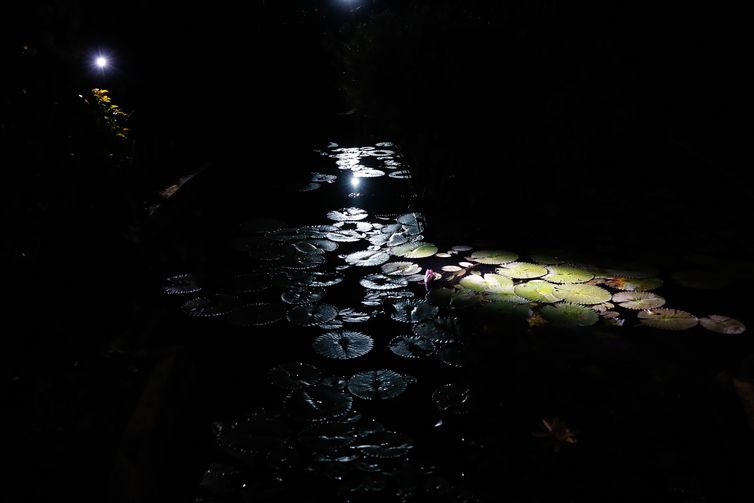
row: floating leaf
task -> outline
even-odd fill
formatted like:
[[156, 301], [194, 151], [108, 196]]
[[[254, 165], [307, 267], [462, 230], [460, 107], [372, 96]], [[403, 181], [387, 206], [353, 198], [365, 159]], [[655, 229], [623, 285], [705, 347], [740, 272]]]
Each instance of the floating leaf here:
[[665, 299], [656, 294], [648, 292], [637, 292], [623, 291], [613, 295], [613, 301], [617, 303], [621, 307], [634, 310], [642, 310], [658, 308], [665, 304]]
[[357, 373], [349, 379], [347, 387], [350, 393], [359, 398], [367, 400], [378, 399], [388, 399], [396, 397], [404, 392], [409, 384], [416, 381], [413, 377], [402, 375], [392, 370], [384, 369]]
[[561, 298], [567, 302], [578, 304], [587, 304], [587, 305], [604, 303], [609, 301], [612, 296], [610, 292], [600, 287], [591, 285], [581, 284], [563, 284], [555, 287], [553, 291], [554, 295]]
[[486, 274], [483, 276], [475, 275], [468, 275], [460, 280], [459, 286], [471, 290], [482, 293], [513, 293], [513, 282], [510, 278], [496, 274]]
[[181, 309], [185, 314], [194, 317], [218, 317], [226, 315], [236, 309], [240, 307], [239, 302], [237, 297], [223, 294], [215, 294], [196, 298], [187, 301], [182, 304]]
[[470, 251], [474, 248], [472, 246], [464, 245], [453, 245], [451, 249], [456, 252], [457, 252], [461, 253]]
[[514, 252], [492, 249], [490, 250], [479, 250], [471, 254], [467, 259], [473, 261], [484, 264], [499, 265], [515, 261], [519, 258], [519, 255]]
[[268, 325], [279, 321], [285, 317], [285, 311], [279, 304], [263, 303], [252, 303], [244, 306], [230, 313], [227, 319], [230, 324], [244, 327], [261, 326]]
[[418, 264], [411, 262], [392, 262], [384, 264], [381, 268], [383, 273], [390, 276], [410, 276], [421, 272], [421, 268]]
[[430, 340], [414, 335], [403, 335], [394, 337], [389, 344], [390, 350], [397, 355], [406, 358], [417, 358], [431, 355], [435, 349], [435, 345]]
[[299, 273], [293, 276], [294, 281], [300, 285], [314, 287], [325, 287], [335, 285], [341, 283], [344, 279], [343, 275], [333, 272], [309, 272], [305, 273]]
[[352, 397], [341, 391], [328, 387], [317, 386], [295, 391], [288, 395], [284, 401], [284, 408], [289, 415], [299, 420], [312, 421], [321, 421], [345, 415], [351, 410], [353, 401]]
[[329, 232], [326, 234], [326, 238], [332, 241], [337, 242], [356, 242], [366, 237], [366, 235], [355, 230], [340, 230], [336, 229], [336, 231]]
[[560, 303], [562, 304], [548, 305], [541, 308], [539, 312], [543, 318], [549, 322], [557, 325], [574, 327], [577, 326], [589, 326], [595, 324], [599, 319], [599, 315], [592, 309], [579, 305], [574, 304]]
[[311, 172], [311, 182], [320, 183], [334, 183], [338, 177], [336, 175], [332, 175], [315, 172]]
[[435, 254], [439, 250], [434, 244], [417, 241], [419, 242], [409, 243], [390, 249], [390, 251], [393, 255], [413, 259], [419, 259], [429, 257]]
[[480, 296], [473, 290], [463, 289], [434, 288], [427, 294], [427, 300], [435, 306], [452, 308], [457, 309], [461, 309], [472, 306], [480, 302]]
[[663, 281], [658, 278], [635, 279], [619, 278], [614, 278], [607, 281], [606, 285], [612, 288], [627, 291], [647, 291], [656, 289], [663, 285]]
[[370, 290], [365, 296], [361, 303], [368, 306], [380, 306], [385, 301], [393, 301], [408, 298], [413, 298], [414, 296], [413, 292], [406, 290]]
[[519, 284], [514, 287], [515, 294], [530, 301], [545, 303], [554, 303], [563, 300], [554, 293], [556, 285], [542, 280], [533, 280], [531, 281]]
[[393, 305], [394, 311], [391, 317], [398, 321], [409, 323], [417, 323], [434, 317], [438, 314], [439, 309], [425, 301], [416, 299], [410, 299], [397, 302]]
[[308, 240], [300, 241], [294, 244], [294, 246], [299, 252], [306, 253], [322, 254], [322, 253], [335, 251], [338, 247], [338, 243], [325, 239], [310, 239]]
[[548, 268], [550, 272], [543, 278], [549, 282], [561, 284], [584, 283], [594, 278], [594, 274], [591, 272], [579, 267], [558, 265], [556, 266], [549, 266]]
[[302, 389], [306, 387], [313, 386], [320, 382], [321, 374], [317, 368], [311, 365], [297, 362], [295, 363], [287, 363], [276, 366], [271, 369], [268, 374], [268, 378], [273, 386], [280, 388], [290, 390]]
[[468, 366], [470, 360], [468, 351], [465, 345], [454, 343], [437, 350], [437, 358], [444, 363], [452, 367], [461, 368]]
[[735, 319], [726, 316], [718, 315], [710, 315], [707, 317], [700, 318], [699, 323], [706, 329], [717, 333], [726, 334], [742, 334], [746, 329], [745, 325], [741, 322]]
[[548, 273], [548, 269], [541, 265], [523, 262], [511, 262], [496, 269], [496, 273], [514, 279], [528, 279], [541, 277]]
[[312, 326], [328, 322], [334, 319], [338, 315], [338, 310], [334, 306], [327, 304], [302, 304], [294, 307], [287, 312], [287, 316], [288, 320], [295, 324], [303, 326]]
[[278, 263], [280, 267], [285, 269], [302, 270], [315, 268], [325, 263], [326, 259], [323, 255], [300, 253], [296, 252], [286, 256]]
[[408, 286], [408, 282], [404, 277], [387, 276], [383, 274], [377, 273], [368, 275], [361, 279], [359, 282], [363, 287], [374, 290], [386, 290], [402, 288]]
[[368, 313], [357, 311], [351, 308], [345, 308], [340, 311], [339, 316], [345, 323], [356, 323], [365, 322], [370, 320], [370, 316]]
[[345, 257], [345, 261], [349, 264], [357, 266], [375, 266], [383, 264], [390, 259], [390, 255], [382, 251], [363, 250], [349, 254]]
[[447, 272], [457, 272], [465, 270], [462, 267], [453, 265], [442, 266], [442, 271]]
[[416, 335], [429, 340], [437, 344], [448, 344], [460, 340], [462, 331], [458, 318], [449, 316], [443, 316], [427, 320], [414, 325], [413, 330]]
[[373, 339], [367, 335], [359, 332], [351, 331], [338, 331], [336, 332], [328, 332], [317, 337], [313, 343], [313, 347], [316, 353], [323, 357], [335, 359], [350, 359], [357, 358], [366, 354], [373, 348]]
[[372, 433], [360, 438], [356, 443], [351, 445], [351, 449], [358, 450], [364, 457], [387, 459], [399, 458], [405, 456], [413, 447], [411, 439], [403, 434], [389, 431], [382, 431]]
[[638, 317], [641, 324], [654, 328], [673, 331], [689, 329], [697, 325], [699, 320], [693, 315], [687, 312], [679, 310], [666, 308], [659, 308], [639, 312]]
[[164, 279], [161, 289], [162, 293], [169, 295], [181, 295], [195, 293], [201, 290], [194, 275], [189, 273], [187, 274], [181, 274], [172, 276]]
[[334, 221], [351, 221], [362, 220], [368, 217], [368, 213], [361, 208], [349, 207], [347, 208], [343, 208], [339, 210], [334, 210], [327, 213], [327, 218]]
[[456, 414], [468, 413], [470, 409], [471, 399], [471, 391], [469, 387], [454, 383], [439, 386], [432, 394], [432, 403], [440, 410]]

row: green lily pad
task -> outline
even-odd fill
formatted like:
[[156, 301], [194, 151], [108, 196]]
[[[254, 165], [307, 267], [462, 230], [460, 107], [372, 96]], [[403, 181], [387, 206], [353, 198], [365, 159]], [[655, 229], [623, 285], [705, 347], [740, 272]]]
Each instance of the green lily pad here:
[[519, 255], [513, 252], [502, 250], [478, 250], [471, 254], [467, 259], [473, 261], [484, 264], [500, 265], [515, 261], [519, 258]]
[[649, 292], [640, 292], [624, 291], [615, 294], [613, 297], [613, 301], [617, 303], [621, 307], [634, 310], [644, 310], [658, 308], [665, 304], [665, 299], [659, 295]]
[[483, 276], [473, 274], [467, 276], [460, 280], [459, 285], [463, 288], [482, 293], [513, 293], [513, 282], [510, 278], [496, 274], [486, 274]]
[[591, 272], [579, 267], [558, 265], [548, 267], [549, 273], [543, 278], [546, 280], [553, 283], [565, 284], [580, 283], [584, 283], [594, 278], [594, 274]]
[[541, 280], [534, 280], [528, 282], [519, 284], [514, 287], [515, 294], [531, 301], [545, 303], [553, 303], [562, 300], [561, 298], [554, 294], [554, 290], [557, 285]]
[[561, 298], [567, 302], [575, 304], [600, 304], [609, 301], [612, 296], [610, 292], [597, 286], [581, 284], [569, 284], [557, 285], [553, 292], [554, 295]]
[[438, 249], [434, 244], [419, 241], [417, 242], [404, 244], [390, 249], [390, 251], [393, 255], [413, 259], [419, 259], [429, 257], [437, 253]]
[[548, 269], [541, 265], [537, 264], [522, 262], [511, 262], [496, 269], [496, 273], [515, 279], [529, 279], [541, 277], [548, 273]]
[[691, 328], [697, 325], [699, 321], [695, 316], [687, 312], [679, 310], [666, 308], [658, 308], [639, 312], [638, 317], [641, 324], [654, 328], [673, 331], [684, 330]]
[[726, 316], [718, 315], [709, 315], [708, 317], [704, 317], [699, 320], [700, 324], [706, 329], [717, 333], [726, 334], [742, 334], [746, 329], [745, 325], [738, 320]]
[[389, 276], [409, 276], [420, 273], [422, 269], [418, 264], [411, 262], [392, 262], [384, 264], [381, 268], [383, 273]]
[[589, 326], [595, 324], [599, 319], [599, 315], [593, 310], [587, 307], [575, 304], [561, 303], [562, 304], [547, 305], [541, 308], [539, 312], [542, 317], [549, 322], [557, 325], [574, 327], [579, 326]]

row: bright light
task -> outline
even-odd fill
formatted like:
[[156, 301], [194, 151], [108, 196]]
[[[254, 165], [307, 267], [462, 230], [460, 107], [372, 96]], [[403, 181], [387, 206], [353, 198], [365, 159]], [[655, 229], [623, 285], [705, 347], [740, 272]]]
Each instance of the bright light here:
[[359, 186], [360, 182], [360, 178], [353, 176], [351, 179], [351, 184], [353, 188], [357, 188]]
[[95, 64], [99, 69], [103, 69], [108, 65], [108, 61], [106, 57], [102, 56], [98, 56], [95, 60]]

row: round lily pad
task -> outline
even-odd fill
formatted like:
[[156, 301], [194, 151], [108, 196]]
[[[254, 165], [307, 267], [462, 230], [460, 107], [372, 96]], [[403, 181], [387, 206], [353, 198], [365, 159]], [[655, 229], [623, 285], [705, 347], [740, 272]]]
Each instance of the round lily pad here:
[[409, 323], [415, 323], [436, 317], [439, 310], [436, 306], [434, 306], [423, 300], [413, 299], [398, 301], [393, 305], [394, 311], [392, 314], [392, 318], [398, 321]]
[[496, 273], [514, 279], [529, 279], [542, 277], [549, 272], [547, 268], [542, 265], [524, 262], [511, 262], [496, 269]]
[[323, 357], [343, 360], [357, 358], [366, 354], [373, 348], [373, 339], [367, 335], [359, 332], [343, 330], [339, 331], [328, 332], [317, 337], [313, 343], [313, 347], [316, 353]]
[[496, 274], [485, 274], [484, 276], [473, 274], [460, 279], [459, 286], [476, 292], [493, 294], [498, 293], [512, 293], [514, 289], [513, 282], [510, 278]]
[[391, 178], [398, 179], [410, 179], [411, 175], [409, 170], [398, 170], [392, 172], [387, 175]]
[[327, 218], [334, 221], [354, 221], [366, 219], [368, 215], [366, 211], [360, 208], [349, 207], [347, 208], [343, 208], [339, 210], [334, 210], [327, 213]]
[[570, 283], [556, 286], [553, 292], [554, 295], [561, 298], [567, 302], [578, 304], [600, 304], [609, 301], [612, 296], [610, 292], [597, 286], [582, 284], [574, 284]]
[[473, 261], [484, 264], [498, 265], [512, 262], [518, 259], [519, 255], [513, 252], [502, 250], [478, 250], [471, 254], [467, 259]]
[[338, 310], [334, 306], [327, 304], [302, 304], [294, 307], [287, 312], [287, 316], [288, 320], [295, 324], [303, 326], [312, 326], [331, 321], [337, 316]]
[[641, 324], [654, 328], [666, 330], [671, 330], [676, 331], [689, 329], [697, 325], [699, 321], [695, 316], [687, 312], [679, 310], [667, 308], [657, 308], [639, 312], [638, 317]]
[[194, 275], [189, 273], [185, 274], [182, 274], [171, 276], [163, 280], [161, 291], [167, 295], [181, 295], [195, 293], [201, 290]]
[[359, 398], [367, 400], [378, 399], [388, 399], [396, 397], [403, 393], [407, 389], [407, 385], [416, 381], [413, 377], [403, 375], [388, 369], [359, 372], [349, 379], [347, 387], [350, 393]]
[[382, 251], [363, 250], [349, 254], [345, 257], [345, 261], [349, 264], [357, 266], [375, 266], [383, 264], [390, 259], [390, 255]]
[[547, 305], [541, 308], [539, 312], [542, 317], [549, 322], [557, 325], [573, 327], [582, 326], [589, 326], [595, 324], [599, 319], [598, 313], [591, 309], [580, 305], [574, 304], [560, 303], [562, 304]]
[[234, 310], [239, 308], [240, 305], [237, 297], [223, 294], [213, 294], [188, 300], [182, 304], [181, 309], [185, 314], [194, 317], [218, 317], [227, 315]]
[[745, 325], [738, 320], [726, 316], [718, 315], [711, 315], [699, 319], [699, 323], [706, 329], [717, 333], [726, 334], [742, 334], [746, 329]]
[[358, 282], [364, 287], [373, 290], [389, 290], [402, 288], [408, 286], [408, 282], [404, 277], [389, 276], [379, 273], [367, 275]]
[[658, 308], [665, 304], [665, 299], [658, 295], [650, 292], [622, 291], [613, 295], [613, 301], [621, 307], [634, 310], [642, 310]]
[[521, 284], [515, 285], [514, 290], [515, 294], [530, 301], [545, 303], [554, 303], [563, 300], [554, 293], [556, 285], [542, 280], [533, 280]]
[[417, 358], [431, 355], [435, 349], [435, 345], [428, 339], [414, 335], [402, 335], [393, 338], [389, 343], [389, 347], [392, 352], [397, 355], [406, 358]]
[[335, 285], [341, 283], [344, 278], [341, 274], [334, 272], [307, 272], [303, 273], [298, 273], [293, 276], [294, 281], [300, 285], [312, 287], [325, 287]]
[[591, 272], [579, 267], [571, 266], [558, 265], [548, 267], [549, 272], [543, 279], [553, 283], [563, 284], [580, 283], [584, 283], [594, 278], [594, 274]]
[[390, 249], [391, 253], [396, 256], [412, 259], [420, 259], [429, 257], [437, 253], [438, 249], [434, 244], [422, 242], [419, 241], [398, 246]]
[[288, 304], [311, 304], [316, 303], [324, 299], [326, 293], [324, 289], [320, 288], [300, 286], [292, 286], [282, 293], [281, 296], [282, 301]]
[[421, 272], [422, 268], [418, 264], [411, 262], [390, 262], [381, 266], [382, 271], [385, 275], [392, 276], [410, 276]]

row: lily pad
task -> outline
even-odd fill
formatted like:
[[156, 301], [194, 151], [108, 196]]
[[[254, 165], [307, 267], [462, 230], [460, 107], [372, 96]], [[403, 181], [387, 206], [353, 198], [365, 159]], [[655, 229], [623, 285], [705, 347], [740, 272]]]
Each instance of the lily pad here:
[[706, 329], [717, 333], [726, 334], [742, 334], [746, 329], [745, 325], [738, 320], [726, 316], [718, 315], [710, 315], [707, 317], [700, 318], [699, 323]]
[[361, 168], [352, 170], [353, 176], [357, 178], [371, 178], [380, 177], [385, 175], [385, 171], [377, 169], [371, 168], [365, 168]]
[[202, 290], [193, 274], [188, 273], [171, 276], [163, 280], [161, 291], [167, 295], [181, 295], [195, 293]]
[[513, 282], [510, 278], [496, 274], [486, 274], [483, 276], [472, 274], [460, 279], [459, 286], [476, 292], [493, 294], [500, 293], [512, 293], [514, 290]]
[[638, 279], [618, 278], [614, 278], [607, 281], [606, 285], [612, 288], [625, 291], [648, 291], [656, 289], [663, 285], [663, 281], [658, 278], [646, 278]]
[[398, 321], [409, 323], [415, 323], [434, 318], [440, 310], [436, 307], [423, 300], [412, 299], [396, 302], [393, 306], [394, 310], [392, 314], [392, 318]]
[[384, 400], [394, 398], [403, 393], [407, 389], [407, 385], [416, 381], [413, 377], [400, 374], [392, 370], [385, 369], [357, 373], [349, 379], [347, 387], [350, 393], [359, 398], [367, 400], [378, 399]]
[[598, 313], [591, 309], [580, 305], [574, 304], [560, 303], [562, 304], [547, 305], [541, 308], [539, 312], [542, 317], [549, 322], [557, 325], [573, 327], [582, 326], [589, 326], [595, 324], [599, 319]]
[[294, 391], [284, 399], [284, 408], [287, 414], [299, 420], [310, 421], [321, 421], [343, 416], [351, 410], [353, 402], [352, 397], [343, 392], [329, 387], [316, 386]]
[[314, 351], [321, 356], [334, 359], [352, 359], [357, 358], [366, 354], [373, 348], [373, 339], [367, 335], [359, 332], [343, 330], [325, 333], [316, 338], [313, 344]]
[[234, 311], [228, 315], [227, 321], [231, 324], [244, 327], [261, 326], [268, 325], [279, 321], [285, 317], [285, 311], [279, 304], [265, 303], [252, 303], [244, 306]]
[[391, 178], [398, 179], [410, 179], [411, 175], [409, 170], [398, 170], [392, 172], [387, 175]]
[[381, 269], [384, 274], [390, 276], [409, 276], [420, 273], [422, 269], [418, 264], [411, 262], [390, 262], [382, 265]]
[[451, 316], [441, 316], [433, 319], [426, 320], [413, 326], [413, 330], [416, 335], [429, 340], [437, 344], [447, 344], [461, 340], [462, 329], [458, 318]]
[[295, 324], [303, 326], [312, 326], [331, 321], [337, 316], [338, 310], [334, 306], [327, 304], [302, 304], [294, 307], [287, 312], [287, 316], [288, 320]]
[[599, 304], [607, 302], [611, 299], [612, 295], [609, 291], [597, 286], [582, 284], [569, 284], [557, 285], [553, 291], [554, 295], [561, 298], [567, 302], [578, 304]]
[[549, 303], [554, 303], [563, 300], [554, 293], [556, 285], [542, 280], [533, 280], [531, 281], [519, 284], [514, 287], [515, 294], [521, 297], [534, 302]]
[[435, 350], [435, 344], [428, 339], [414, 335], [403, 335], [394, 337], [389, 344], [390, 350], [397, 355], [406, 358], [416, 358], [430, 356]]
[[319, 383], [322, 377], [320, 371], [315, 367], [308, 364], [295, 362], [297, 363], [287, 363], [278, 365], [272, 368], [268, 374], [268, 378], [272, 385], [282, 389], [293, 390], [301, 389], [315, 385]]
[[335, 285], [341, 283], [344, 278], [341, 274], [334, 272], [308, 272], [304, 273], [297, 273], [293, 278], [295, 282], [302, 286], [319, 287], [325, 287]]
[[348, 264], [362, 267], [371, 266], [375, 266], [383, 264], [390, 259], [390, 255], [382, 251], [364, 250], [349, 254], [345, 258], [345, 260]]
[[434, 244], [417, 241], [418, 242], [409, 243], [389, 249], [393, 255], [412, 259], [419, 259], [429, 257], [437, 253], [438, 249]]
[[484, 264], [499, 265], [515, 261], [519, 258], [519, 255], [513, 252], [502, 250], [491, 249], [487, 250], [479, 250], [471, 254], [467, 259], [473, 261]]
[[356, 242], [366, 237], [366, 234], [359, 232], [355, 230], [345, 230], [335, 229], [337, 230], [326, 233], [326, 238], [334, 242]]
[[334, 221], [354, 221], [366, 219], [368, 215], [366, 211], [360, 208], [349, 207], [347, 208], [343, 208], [339, 210], [334, 210], [327, 213], [327, 218]]
[[496, 269], [496, 273], [500, 275], [515, 279], [529, 279], [542, 277], [550, 271], [542, 265], [524, 262], [511, 262]]
[[549, 272], [543, 279], [553, 283], [563, 284], [584, 283], [594, 278], [594, 274], [591, 272], [579, 267], [571, 266], [558, 265], [548, 267]]
[[358, 323], [365, 322], [370, 320], [370, 315], [367, 313], [355, 310], [351, 308], [344, 308], [339, 313], [339, 318], [341, 318], [343, 322], [348, 323]]
[[359, 282], [363, 287], [374, 290], [389, 290], [403, 288], [408, 286], [408, 280], [402, 277], [388, 276], [380, 273], [376, 273], [365, 276]]
[[684, 311], [667, 308], [658, 308], [639, 312], [638, 316], [640, 323], [646, 326], [659, 329], [676, 331], [689, 329], [697, 325], [699, 321], [696, 316]]
[[635, 310], [642, 310], [659, 308], [665, 304], [665, 299], [659, 295], [649, 292], [638, 292], [624, 291], [613, 294], [613, 301], [623, 308]]
[[299, 286], [292, 286], [281, 294], [281, 300], [286, 303], [295, 305], [302, 304], [309, 304], [316, 303], [324, 299], [326, 293], [323, 288], [318, 288]]
[[239, 301], [237, 297], [223, 294], [215, 294], [194, 298], [182, 303], [181, 310], [186, 314], [193, 317], [217, 317], [224, 316], [236, 309], [240, 307]]
[[439, 410], [457, 414], [462, 414], [470, 412], [471, 398], [471, 388], [460, 384], [451, 383], [445, 384], [437, 388], [432, 394], [432, 402]]

